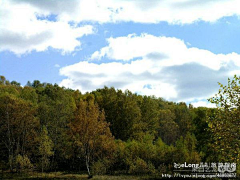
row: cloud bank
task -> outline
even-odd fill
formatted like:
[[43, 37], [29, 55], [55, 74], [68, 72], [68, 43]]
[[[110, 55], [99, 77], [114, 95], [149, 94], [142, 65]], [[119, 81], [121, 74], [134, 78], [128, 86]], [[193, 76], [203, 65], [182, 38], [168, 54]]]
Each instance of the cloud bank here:
[[0, 3], [0, 14], [1, 18], [0, 29], [0, 38], [1, 40], [0, 51], [11, 51], [18, 55], [31, 52], [33, 50], [38, 52], [47, 50], [50, 47], [61, 51], [63, 54], [72, 52], [81, 48], [81, 43], [79, 39], [84, 35], [88, 35], [94, 33], [92, 25], [87, 25], [87, 23], [113, 23], [124, 22], [147, 23], [158, 23], [163, 21], [172, 24], [187, 24], [202, 20], [208, 22], [213, 22], [223, 17], [232, 16], [239, 16], [240, 12], [239, 8], [240, 2], [237, 0], [204, 0], [152, 0], [148, 1], [142, 0], [100, 0], [73, 0], [69, 1], [63, 0], [2, 0]]
[[112, 86], [123, 90], [127, 89], [140, 94], [149, 95], [153, 95], [166, 98], [167, 100], [182, 101], [189, 101], [200, 100], [208, 98], [216, 93], [218, 89], [217, 81], [225, 82], [227, 78], [240, 69], [240, 55], [235, 53], [225, 54], [215, 54], [209, 51], [192, 47], [187, 47], [184, 41], [176, 38], [168, 37], [159, 37], [147, 34], [143, 34], [139, 36], [132, 34], [124, 37], [109, 38], [107, 46], [93, 53], [89, 61], [83, 61], [60, 69], [60, 74], [67, 77], [59, 85], [79, 89], [83, 92], [90, 91], [105, 86]]
[[35, 1], [25, 1], [30, 3], [31, 4], [20, 3], [15, 3], [12, 1], [0, 1], [0, 15], [1, 19], [0, 28], [0, 38], [1, 42], [0, 47], [0, 51], [11, 51], [17, 55], [21, 55], [33, 51], [41, 52], [46, 50], [51, 47], [58, 50], [63, 54], [72, 52], [79, 49], [81, 46], [81, 42], [77, 39], [85, 35], [94, 33], [93, 27], [89, 25], [80, 26], [71, 25], [67, 22], [59, 21], [52, 21], [46, 18], [52, 13], [42, 10], [33, 7], [30, 2], [34, 3]]
[[46, 13], [53, 13], [58, 15], [58, 19], [68, 21], [74, 21], [78, 22], [87, 21], [93, 21], [101, 23], [125, 21], [129, 21], [143, 23], [156, 23], [164, 21], [174, 24], [179, 24], [192, 23], [199, 20], [213, 22], [223, 17], [236, 15], [240, 14], [239, 6], [240, 2], [237, 0], [180, 0], [173, 0], [130, 0], [132, 1], [124, 0], [73, 0], [69, 1], [61, 0], [40, 0], [42, 1], [35, 0], [20, 0], [22, 1], [13, 0], [14, 3], [23, 4], [25, 3]]

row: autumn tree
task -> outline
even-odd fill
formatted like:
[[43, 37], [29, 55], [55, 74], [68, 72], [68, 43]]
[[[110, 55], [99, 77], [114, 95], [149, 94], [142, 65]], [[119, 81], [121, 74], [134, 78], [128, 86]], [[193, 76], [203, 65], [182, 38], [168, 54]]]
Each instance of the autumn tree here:
[[16, 96], [6, 93], [0, 95], [0, 137], [1, 143], [8, 155], [8, 161], [11, 172], [14, 168], [13, 166], [17, 155], [25, 156], [31, 156], [34, 152], [34, 148], [36, 145], [36, 141], [37, 131], [39, 124], [38, 120], [39, 119], [35, 118], [36, 110], [34, 106], [31, 103], [16, 97]]
[[114, 139], [111, 133], [109, 128], [109, 124], [105, 120], [105, 116], [104, 111], [99, 110], [98, 105], [94, 101], [94, 96], [90, 95], [87, 95], [84, 100], [80, 100], [77, 106], [76, 114], [74, 120], [70, 123], [70, 127], [73, 139], [75, 144], [78, 148], [79, 152], [79, 157], [84, 158], [89, 177], [91, 176], [91, 172], [90, 168], [93, 163], [105, 157], [111, 157], [111, 154], [114, 149]]
[[[83, 168], [88, 170], [88, 174], [102, 174], [117, 171], [140, 174], [161, 173], [171, 171], [173, 162], [199, 162], [200, 158], [199, 154], [205, 158], [200, 161], [225, 161], [229, 159], [233, 162], [239, 158], [239, 124], [238, 119], [240, 115], [239, 110], [239, 81], [221, 91], [222, 97], [212, 98], [213, 102], [223, 104], [217, 109], [187, 107], [185, 103], [168, 102], [161, 98], [156, 98], [152, 96], [143, 96], [135, 94], [127, 90], [123, 91], [105, 87], [89, 93], [81, 94], [81, 92], [61, 87], [56, 84], [42, 83], [38, 81], [30, 82], [24, 87], [14, 81], [10, 82], [0, 75], [0, 166], [5, 170], [17, 170], [18, 172], [33, 169], [36, 164], [43, 171], [47, 169], [58, 171], [75, 170]], [[215, 155], [220, 158], [214, 159]], [[226, 102], [222, 100], [229, 98]]]

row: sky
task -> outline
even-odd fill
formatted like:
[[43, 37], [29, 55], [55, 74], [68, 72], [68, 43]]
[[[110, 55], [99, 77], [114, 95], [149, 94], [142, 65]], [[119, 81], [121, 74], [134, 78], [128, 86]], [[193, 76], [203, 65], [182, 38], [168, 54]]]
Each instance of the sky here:
[[107, 86], [123, 90], [128, 90], [141, 95], [153, 95], [170, 101], [192, 103], [195, 107], [202, 106], [212, 107], [213, 105], [206, 100], [215, 95], [219, 88], [218, 82], [226, 84], [228, 78], [232, 78], [234, 74], [240, 75], [240, 4], [239, 0], [111, 0], [0, 0], [0, 75], [6, 76], [7, 80], [20, 82], [24, 86], [29, 81], [40, 80], [41, 82], [56, 83], [67, 88], [78, 89], [83, 93]]

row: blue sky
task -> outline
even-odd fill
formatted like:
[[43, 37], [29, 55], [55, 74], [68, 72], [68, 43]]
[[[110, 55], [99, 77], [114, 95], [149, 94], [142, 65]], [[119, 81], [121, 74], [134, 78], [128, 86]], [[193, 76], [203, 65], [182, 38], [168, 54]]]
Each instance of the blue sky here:
[[42, 82], [56, 83], [62, 86], [86, 92], [101, 88], [105, 85], [124, 90], [128, 89], [141, 95], [153, 95], [177, 102], [182, 101], [199, 106], [212, 106], [205, 100], [218, 92], [218, 82], [226, 84], [228, 78], [235, 74], [240, 75], [240, 35], [239, 2], [235, 0], [221, 0], [217, 1], [209, 0], [203, 1], [197, 0], [161, 1], [153, 0], [149, 1], [139, 0], [128, 1], [124, 0], [73, 0], [69, 1], [59, 0], [44, 0], [40, 1], [34, 0], [2, 0], [0, 4], [0, 74], [4, 76], [11, 81], [15, 80], [24, 85], [29, 81], [38, 80]]

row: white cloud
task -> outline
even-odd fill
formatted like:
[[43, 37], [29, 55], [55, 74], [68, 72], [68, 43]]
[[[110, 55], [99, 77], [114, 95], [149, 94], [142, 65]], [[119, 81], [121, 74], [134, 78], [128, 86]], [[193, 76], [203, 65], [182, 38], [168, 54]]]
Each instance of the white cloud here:
[[[192, 101], [192, 99], [206, 99], [213, 95], [218, 89], [217, 81], [224, 82], [230, 76], [233, 71], [236, 72], [240, 69], [239, 63], [240, 55], [235, 53], [227, 54], [215, 54], [209, 51], [192, 47], [188, 48], [182, 40], [168, 37], [158, 37], [147, 34], [143, 34], [139, 36], [131, 35], [124, 37], [110, 38], [108, 41], [109, 45], [92, 54], [91, 62], [83, 61], [60, 69], [60, 74], [67, 77], [59, 85], [75, 89], [79, 89], [83, 92], [90, 91], [105, 86], [112, 86], [123, 90], [128, 89], [139, 94], [152, 95], [165, 98], [169, 100], [180, 101]], [[107, 58], [111, 61], [107, 63], [100, 63]], [[98, 64], [95, 63], [94, 59], [98, 59]]]
[[135, 34], [131, 34], [125, 37], [110, 38], [107, 40], [109, 45], [103, 48], [99, 51], [94, 52], [91, 59], [100, 59], [106, 57], [113, 60], [122, 60], [127, 61], [131, 60], [135, 58], [154, 59], [159, 67], [164, 66], [182, 65], [182, 64], [194, 62], [215, 70], [219, 70], [223, 66], [227, 64], [232, 61], [239, 65], [240, 60], [240, 56], [235, 53], [231, 53], [226, 55], [222, 54], [215, 54], [207, 50], [200, 49], [196, 48], [188, 48], [185, 43], [181, 40], [176, 38], [170, 37], [162, 37], [164, 36], [157, 37], [152, 35], [146, 34], [142, 34], [139, 36], [133, 35]]
[[[93, 26], [87, 25], [80, 27], [71, 26], [68, 22], [58, 21], [41, 20], [37, 18], [38, 15], [42, 15], [38, 9], [33, 7], [28, 4], [24, 4], [13, 3], [10, 1], [0, 1], [0, 14], [1, 18], [0, 29], [0, 36], [1, 42], [0, 47], [0, 51], [4, 51], [8, 50], [13, 52], [18, 55], [30, 52], [34, 50], [38, 52], [47, 50], [49, 47], [60, 50], [63, 54], [72, 52], [81, 47], [81, 42], [77, 39], [84, 35], [93, 34]], [[44, 14], [44, 11], [42, 13]]]
[[134, 0], [130, 1], [126, 0], [79, 0], [75, 8], [70, 11], [65, 11], [58, 16], [62, 20], [73, 20], [78, 22], [85, 21], [94, 21], [102, 23], [111, 22], [130, 21], [144, 23], [157, 23], [163, 21], [168, 22], [172, 24], [179, 24], [192, 23], [199, 20], [213, 22], [223, 17], [236, 15], [240, 14], [239, 6], [240, 4], [238, 0], [209, 0], [205, 1], [201, 0], [148, 0], [150, 1], [142, 0]]
[[[115, 62], [109, 63], [98, 64], [90, 63], [86, 61], [65, 67], [60, 69], [60, 74], [69, 77], [63, 80], [60, 84], [62, 86], [69, 87], [74, 89], [78, 89], [83, 92], [90, 91], [99, 88], [103, 87], [104, 85], [108, 86], [112, 86], [116, 88], [124, 90], [128, 89], [134, 92], [138, 92], [139, 94], [154, 95], [160, 97], [164, 97], [168, 99], [177, 97], [177, 93], [173, 85], [160, 81], [156, 80], [155, 74], [151, 74], [148, 70], [153, 66], [152, 62], [147, 60], [137, 60], [139, 61], [134, 61], [129, 64], [123, 64]], [[145, 87], [149, 84], [152, 86], [149, 88]]]
[[92, 55], [92, 59], [97, 58], [95, 59], [99, 59], [105, 56], [106, 56], [111, 59], [119, 60], [123, 60], [127, 61], [136, 58], [148, 55], [153, 52], [159, 52], [159, 50], [163, 53], [172, 53], [169, 51], [173, 51], [171, 47], [174, 43], [174, 48], [174, 52], [179, 51], [185, 51], [187, 47], [185, 46], [184, 42], [180, 40], [175, 38], [157, 37], [151, 35], [145, 34], [140, 35], [142, 36], [137, 36], [133, 34], [131, 34], [126, 37], [110, 38], [107, 40], [109, 45], [108, 46], [103, 48], [99, 51], [97, 51]]
[[100, 0], [73, 0], [69, 1], [59, 0], [30, 0], [32, 1], [24, 0], [18, 1], [14, 0], [15, 3], [27, 3], [45, 13], [52, 13], [58, 14], [58, 18], [62, 21], [74, 21], [78, 22], [87, 21], [94, 21], [102, 23], [110, 22], [129, 21], [144, 23], [156, 23], [164, 21], [174, 24], [178, 23], [179, 24], [192, 23], [199, 20], [213, 22], [223, 17], [236, 15], [240, 14], [239, 6], [240, 2], [237, 0], [189, 0], [148, 0], [150, 1], [142, 0]]
[[54, 67], [59, 68], [61, 66], [59, 64], [55, 64]]
[[202, 100], [204, 101], [200, 101], [192, 103], [191, 104], [195, 107], [205, 107], [212, 108], [216, 108], [216, 105], [212, 103], [210, 103], [206, 101]]
[[[223, 17], [237, 15], [237, 17], [240, 13], [239, 7], [240, 3], [238, 0], [218, 0], [220, 1], [210, 0], [206, 1], [200, 0], [160, 0], [152, 0], [148, 1], [142, 0], [134, 0], [130, 1], [124, 0], [73, 0], [69, 1], [63, 0], [20, 0], [2, 0], [0, 3], [0, 15], [1, 19], [0, 26], [0, 38], [1, 40], [0, 51], [9, 50], [19, 55], [33, 51], [46, 51], [49, 47], [60, 50], [63, 53], [70, 53], [81, 48], [81, 43], [78, 39], [83, 36], [94, 33], [92, 25], [85, 25], [82, 27], [78, 27], [69, 24], [76, 24], [89, 22], [108, 23], [122, 22], [157, 23], [163, 21], [173, 24], [179, 24], [192, 23], [199, 20], [213, 22]], [[56, 20], [50, 20], [46, 17], [54, 16]], [[125, 52], [123, 59], [128, 59], [129, 57]], [[102, 49], [101, 53], [104, 53]]]

